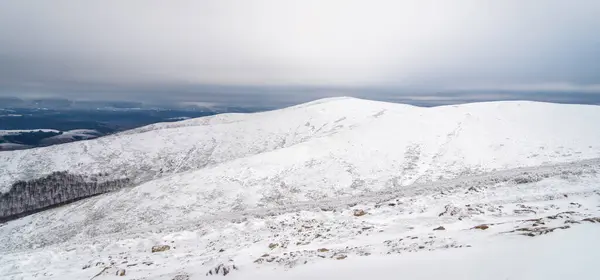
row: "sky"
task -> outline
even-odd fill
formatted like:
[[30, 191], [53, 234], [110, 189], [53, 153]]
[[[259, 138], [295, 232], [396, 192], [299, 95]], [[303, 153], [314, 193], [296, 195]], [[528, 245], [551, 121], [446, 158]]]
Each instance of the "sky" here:
[[477, 0], [396, 0], [392, 1], [318, 0], [175, 0], [165, 1], [143, 0], [111, 0], [65, 1], [1, 0], [0, 5], [0, 95], [27, 98], [53, 97], [83, 100], [128, 100], [153, 102], [257, 104], [292, 104], [319, 98], [342, 95], [410, 103], [443, 104], [489, 100], [525, 99], [558, 102], [600, 104], [600, 0], [512, 0], [495, 1]]

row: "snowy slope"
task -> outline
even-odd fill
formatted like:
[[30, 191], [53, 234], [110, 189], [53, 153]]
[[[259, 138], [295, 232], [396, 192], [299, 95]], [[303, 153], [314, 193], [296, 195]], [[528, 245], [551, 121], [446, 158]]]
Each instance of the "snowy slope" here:
[[7, 150], [12, 150], [27, 149], [32, 147], [30, 146], [21, 144], [11, 143], [0, 143], [0, 151]]
[[[388, 184], [404, 184], [496, 169], [570, 161], [600, 156], [600, 131], [594, 128], [600, 117], [600, 106], [564, 105], [529, 102], [498, 102], [427, 108], [349, 98], [331, 98], [275, 111], [253, 114], [226, 114], [165, 124], [157, 124], [94, 140], [22, 151], [0, 153], [0, 191], [6, 191], [12, 182], [58, 171], [67, 171], [78, 174], [109, 173], [111, 178], [127, 177], [136, 182], [142, 182], [179, 172], [209, 167], [241, 173], [240, 166], [256, 167], [260, 170], [250, 170], [244, 174], [225, 174], [233, 180], [262, 180], [266, 177], [285, 176], [295, 184], [307, 175], [320, 177], [330, 185], [343, 185], [367, 183], [384, 177]], [[298, 173], [297, 169], [307, 170], [308, 174]]]
[[137, 181], [144, 181], [171, 173], [198, 168], [230, 160], [294, 145], [312, 138], [332, 134], [349, 126], [361, 123], [382, 106], [395, 106], [391, 104], [379, 105], [373, 102], [350, 100], [355, 108], [343, 106], [344, 100], [337, 102], [328, 101], [336, 106], [326, 106], [318, 103], [265, 113], [243, 115], [239, 114], [227, 114], [184, 121], [172, 124], [160, 124], [90, 141], [73, 143], [31, 150], [5, 153], [0, 154], [0, 190], [6, 191], [11, 182], [51, 173], [53, 171], [68, 171], [74, 173], [108, 173], [114, 178], [128, 177]]
[[[484, 175], [401, 187], [368, 195], [288, 205], [275, 211], [271, 208], [207, 214], [189, 212], [199, 217], [189, 217], [160, 202], [156, 202], [154, 210], [172, 213], [172, 218], [158, 217], [155, 225], [130, 206], [114, 208], [110, 201], [128, 195], [125, 190], [78, 202], [9, 222], [0, 227], [0, 274], [7, 279], [93, 279], [168, 279], [204, 279], [209, 272], [222, 273], [221, 263], [229, 270], [231, 279], [328, 279], [342, 277], [360, 280], [369, 270], [372, 276], [388, 277], [399, 267], [405, 268], [401, 274], [426, 279], [437, 279], [442, 272], [450, 279], [545, 279], [554, 272], [553, 279], [563, 279], [567, 276], [578, 275], [579, 279], [595, 279], [595, 267], [589, 264], [597, 256], [599, 243], [596, 237], [600, 229], [600, 159], [576, 163], [489, 173]], [[169, 250], [153, 253], [150, 249], [156, 245], [170, 245]], [[124, 277], [115, 275], [124, 270]], [[424, 269], [435, 265], [435, 270]]]

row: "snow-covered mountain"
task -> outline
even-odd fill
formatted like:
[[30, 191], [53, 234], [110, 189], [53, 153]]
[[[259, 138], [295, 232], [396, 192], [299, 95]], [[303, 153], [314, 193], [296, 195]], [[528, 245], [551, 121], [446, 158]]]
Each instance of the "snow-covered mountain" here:
[[[99, 184], [108, 184], [111, 192], [8, 222], [0, 227], [0, 274], [28, 278], [44, 277], [60, 279], [70, 278], [111, 277], [125, 269], [131, 278], [171, 279], [181, 272], [194, 275], [213, 269], [214, 274], [275, 263], [288, 268], [318, 260], [322, 257], [342, 260], [347, 257], [471, 246], [487, 242], [483, 235], [462, 232], [479, 224], [495, 225], [490, 232], [501, 235], [505, 232], [539, 234], [540, 224], [523, 227], [520, 222], [539, 218], [551, 232], [570, 221], [579, 223], [599, 214], [600, 131], [596, 127], [600, 120], [600, 106], [566, 105], [522, 101], [479, 103], [428, 108], [348, 98], [331, 98], [274, 111], [251, 114], [226, 114], [171, 123], [156, 124], [92, 140], [28, 150], [0, 153], [0, 186], [7, 195], [17, 180], [57, 180], [41, 178], [61, 171], [88, 180], [86, 188], [98, 189]], [[147, 251], [156, 244], [170, 245], [172, 250], [152, 254]], [[444, 224], [444, 229], [431, 236], [432, 228]], [[126, 188], [109, 182], [129, 182]], [[557, 218], [547, 218], [561, 212], [569, 212]]]
[[[67, 171], [78, 174], [91, 174], [108, 173], [114, 178], [125, 176], [140, 182], [183, 171], [195, 170], [237, 160], [253, 160], [257, 154], [261, 161], [273, 158], [279, 166], [278, 157], [295, 156], [286, 165], [303, 165], [308, 160], [313, 165], [333, 165], [340, 169], [358, 168], [357, 173], [372, 173], [372, 177], [381, 178], [380, 174], [393, 170], [397, 184], [407, 184], [417, 180], [425, 181], [460, 173], [574, 160], [600, 156], [600, 133], [595, 126], [600, 117], [598, 106], [569, 105], [529, 102], [497, 102], [426, 108], [348, 98], [335, 98], [322, 100], [280, 110], [253, 114], [226, 114], [171, 123], [160, 123], [93, 140], [30, 150], [0, 153], [0, 174], [2, 190], [6, 191], [12, 182], [59, 171]], [[376, 162], [357, 164], [375, 158]]]
[[[347, 195], [397, 186], [503, 169], [600, 157], [600, 133], [594, 120], [600, 120], [600, 111], [597, 106], [565, 105], [530, 102], [497, 102], [426, 108], [348, 98], [332, 98], [279, 110], [254, 114], [226, 114], [171, 123], [161, 123], [94, 140], [28, 150], [0, 153], [0, 191], [7, 192], [16, 180], [31, 180], [60, 171], [87, 176], [94, 180], [106, 181], [128, 179], [134, 185], [156, 179], [150, 186], [181, 195], [189, 191], [194, 195], [208, 196], [211, 192], [223, 201], [212, 200], [215, 205], [204, 205], [205, 211], [284, 203], [283, 196], [290, 201], [319, 199], [335, 195]], [[202, 182], [202, 193], [197, 193], [196, 182]], [[173, 178], [168, 175], [189, 171]], [[254, 190], [251, 197], [244, 190]]]

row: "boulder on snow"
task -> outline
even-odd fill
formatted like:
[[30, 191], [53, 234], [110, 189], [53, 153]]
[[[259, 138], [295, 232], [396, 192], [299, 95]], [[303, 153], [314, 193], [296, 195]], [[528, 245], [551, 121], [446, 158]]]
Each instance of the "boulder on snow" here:
[[441, 226], [438, 227], [433, 229], [434, 231], [441, 230], [445, 230], [445, 227]]
[[364, 210], [360, 209], [355, 209], [353, 213], [353, 215], [357, 217], [365, 215], [367, 213]]
[[170, 250], [170, 246], [168, 245], [156, 245], [152, 247], [152, 253], [165, 251]]
[[489, 228], [489, 226], [485, 224], [483, 224], [479, 225], [472, 228], [475, 229], [485, 230]]
[[334, 256], [335, 259], [338, 260], [342, 260], [347, 258], [347, 255], [341, 254], [339, 255]]
[[210, 270], [206, 273], [206, 276], [213, 276], [220, 275], [225, 276], [232, 272], [233, 271], [238, 269], [235, 264], [231, 261], [230, 260], [229, 264], [224, 264], [222, 263]]

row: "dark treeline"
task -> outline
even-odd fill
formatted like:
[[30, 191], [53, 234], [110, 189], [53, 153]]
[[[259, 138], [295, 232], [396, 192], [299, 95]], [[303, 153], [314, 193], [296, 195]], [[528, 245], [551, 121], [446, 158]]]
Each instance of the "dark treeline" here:
[[35, 146], [40, 144], [41, 140], [54, 136], [62, 134], [62, 132], [43, 131], [39, 130], [39, 131], [24, 132], [12, 135], [6, 135], [0, 137], [0, 143], [4, 142], [13, 143], [31, 146]]
[[116, 190], [125, 187], [129, 185], [129, 179], [122, 179], [98, 182], [97, 179], [87, 180], [84, 176], [70, 174], [67, 172], [55, 172], [45, 177], [26, 181], [21, 181], [15, 182], [7, 193], [0, 194], [0, 222], [11, 220], [53, 207], [88, 197]]

